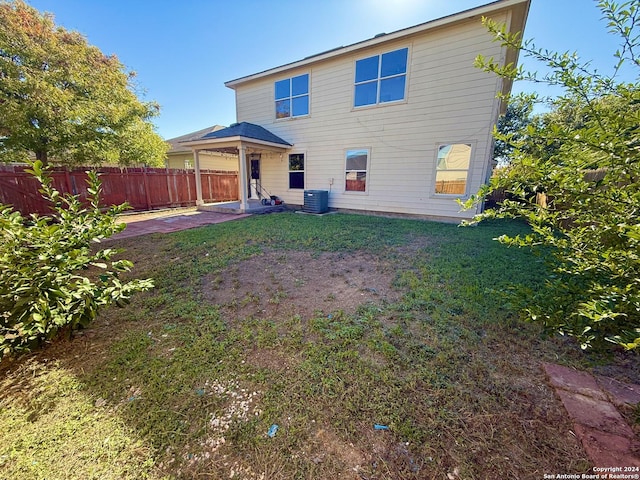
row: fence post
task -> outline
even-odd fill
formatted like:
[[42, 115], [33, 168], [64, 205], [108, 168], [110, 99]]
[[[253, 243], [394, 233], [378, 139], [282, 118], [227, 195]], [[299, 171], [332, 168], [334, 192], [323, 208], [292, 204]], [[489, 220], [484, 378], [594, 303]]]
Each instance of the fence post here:
[[166, 178], [167, 188], [169, 199], [169, 203], [172, 204], [174, 203], [173, 198], [174, 196], [172, 190], [171, 182], [172, 174], [170, 174], [168, 167], [166, 170]]
[[151, 200], [149, 188], [149, 184], [147, 176], [147, 167], [146, 164], [143, 168], [143, 181], [145, 193], [145, 197], [147, 206], [147, 210], [151, 210]]
[[67, 166], [65, 166], [64, 169], [64, 173], [67, 192], [65, 193], [69, 193], [75, 195], [78, 193], [73, 189], [73, 187], [71, 181], [69, 170]]
[[[190, 206], [191, 204], [191, 177], [187, 171], [187, 203], [188, 201]], [[196, 205], [198, 204], [196, 201]]]

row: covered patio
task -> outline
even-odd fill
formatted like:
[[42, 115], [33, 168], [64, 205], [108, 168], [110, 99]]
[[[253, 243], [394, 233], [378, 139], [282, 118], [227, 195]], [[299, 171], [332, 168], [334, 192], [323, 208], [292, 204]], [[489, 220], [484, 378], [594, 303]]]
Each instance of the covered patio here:
[[278, 205], [263, 204], [261, 200], [253, 199], [248, 199], [245, 210], [241, 210], [241, 201], [233, 201], [210, 203], [203, 203], [196, 208], [200, 211], [236, 214], [248, 213], [249, 214], [258, 213], [275, 212], [280, 211], [285, 208], [284, 204]]
[[[272, 205], [263, 205], [259, 198], [250, 198], [250, 183], [249, 172], [251, 171], [250, 156], [266, 152], [283, 154], [294, 146], [261, 126], [241, 121], [226, 128], [209, 133], [198, 139], [182, 142], [193, 150], [194, 158], [194, 164], [196, 179], [196, 205], [203, 210], [236, 213], [252, 213], [272, 208]], [[238, 158], [239, 186], [239, 200], [235, 202], [223, 202], [216, 204], [204, 204], [202, 194], [199, 153], [203, 151], [211, 151], [236, 154]], [[257, 192], [257, 197], [261, 197], [261, 192]]]

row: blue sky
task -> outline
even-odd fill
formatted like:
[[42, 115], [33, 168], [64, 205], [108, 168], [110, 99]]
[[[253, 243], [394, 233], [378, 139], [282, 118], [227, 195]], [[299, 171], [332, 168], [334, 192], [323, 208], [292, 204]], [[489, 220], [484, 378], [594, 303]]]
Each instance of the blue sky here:
[[[157, 101], [161, 106], [161, 115], [154, 120], [159, 134], [167, 139], [216, 124], [229, 125], [235, 121], [234, 92], [224, 86], [224, 82], [294, 61], [322, 51], [370, 38], [381, 32], [387, 33], [488, 3], [487, 0], [142, 0], [26, 0], [37, 10], [54, 13], [56, 24], [79, 32], [106, 54], [114, 54], [131, 70], [136, 71], [142, 99]], [[609, 71], [614, 62], [612, 55], [618, 44], [617, 39], [609, 33], [594, 0], [533, 0], [524, 37], [533, 38], [538, 46], [559, 51], [576, 51], [601, 71]], [[520, 63], [535, 71], [540, 67], [522, 57]], [[531, 86], [517, 84], [514, 90], [530, 90]]]

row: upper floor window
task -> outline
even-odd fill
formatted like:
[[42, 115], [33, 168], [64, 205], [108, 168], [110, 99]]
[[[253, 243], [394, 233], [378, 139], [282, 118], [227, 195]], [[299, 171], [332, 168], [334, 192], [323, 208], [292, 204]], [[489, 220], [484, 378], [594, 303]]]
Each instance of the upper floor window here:
[[470, 144], [447, 144], [438, 146], [438, 152], [436, 168], [435, 194], [449, 194], [464, 195], [466, 192], [468, 172], [470, 167], [471, 153], [472, 148]]
[[407, 69], [408, 47], [356, 61], [355, 74], [355, 82], [354, 107], [404, 100], [405, 96], [406, 75]]
[[277, 119], [308, 115], [309, 111], [309, 74], [305, 74], [290, 78], [275, 82], [275, 110]]

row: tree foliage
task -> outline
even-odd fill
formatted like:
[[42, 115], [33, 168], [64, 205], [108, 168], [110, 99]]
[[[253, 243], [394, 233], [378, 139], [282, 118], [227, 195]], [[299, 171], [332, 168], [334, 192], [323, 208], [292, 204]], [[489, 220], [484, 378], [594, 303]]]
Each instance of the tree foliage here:
[[40, 161], [36, 161], [31, 172], [41, 183], [41, 194], [53, 205], [54, 215], [24, 217], [7, 206], [0, 204], [0, 359], [6, 354], [26, 350], [56, 336], [63, 329], [69, 330], [87, 324], [95, 318], [99, 310], [112, 304], [122, 305], [128, 302], [133, 293], [150, 289], [153, 285], [151, 280], [132, 280], [125, 282], [120, 279], [120, 274], [129, 271], [133, 265], [129, 260], [112, 260], [119, 250], [110, 248], [95, 250], [94, 245], [124, 228], [125, 224], [115, 224], [116, 216], [126, 208], [125, 204], [112, 207], [104, 212], [99, 202], [101, 185], [95, 172], [89, 172], [89, 205], [84, 207], [77, 196], [63, 196], [51, 185], [51, 181]]
[[159, 112], [159, 106], [152, 102], [140, 102], [134, 92], [134, 72], [127, 72], [116, 56], [106, 56], [97, 48], [88, 44], [82, 35], [56, 26], [51, 15], [43, 15], [20, 0], [12, 1], [0, 0], [0, 161], [26, 160], [31, 154], [43, 162], [54, 161], [67, 164], [84, 165], [107, 163], [126, 165], [139, 163], [161, 164], [167, 149], [166, 144], [155, 132], [149, 120]]
[[515, 148], [515, 143], [519, 142], [520, 146], [524, 145], [521, 141], [526, 134], [526, 127], [533, 121], [532, 114], [532, 104], [527, 97], [521, 99], [515, 98], [508, 105], [505, 113], [499, 117], [495, 131], [494, 161], [498, 167], [503, 167], [508, 165]]
[[[503, 67], [493, 59], [479, 57], [476, 62], [480, 68], [514, 80], [522, 79], [562, 86], [564, 94], [550, 101], [550, 112], [524, 126], [514, 135], [497, 134], [514, 146], [509, 167], [502, 170], [466, 204], [468, 208], [495, 189], [505, 189], [509, 197], [495, 210], [477, 216], [476, 221], [494, 217], [525, 218], [532, 227], [531, 235], [499, 238], [504, 244], [536, 248], [543, 247], [549, 254], [552, 276], [534, 281], [543, 283], [543, 287], [529, 291], [525, 310], [531, 318], [541, 322], [550, 330], [576, 337], [584, 348], [607, 341], [632, 349], [640, 347], [640, 84], [617, 81], [617, 75], [625, 62], [638, 71], [640, 64], [637, 55], [640, 0], [619, 4], [603, 0], [598, 3], [611, 33], [621, 36], [621, 48], [615, 53], [616, 65], [608, 76], [593, 70], [574, 53], [559, 53], [541, 49], [508, 33], [504, 27], [486, 19], [486, 25], [497, 41], [543, 63], [550, 71], [542, 76], [508, 65]], [[529, 97], [528, 102], [543, 100], [534, 95]]]

